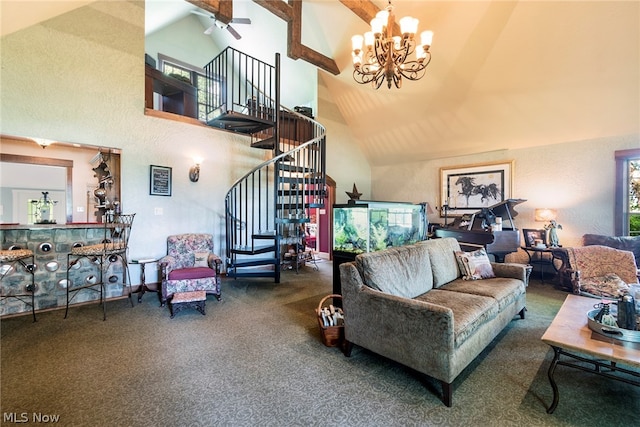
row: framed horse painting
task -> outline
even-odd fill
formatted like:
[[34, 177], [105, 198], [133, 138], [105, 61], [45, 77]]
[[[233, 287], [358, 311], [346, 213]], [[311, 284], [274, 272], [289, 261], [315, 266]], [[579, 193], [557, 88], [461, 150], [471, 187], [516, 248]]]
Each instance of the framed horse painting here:
[[514, 161], [496, 163], [489, 163], [440, 168], [440, 184], [441, 192], [440, 196], [441, 216], [445, 216], [445, 211], [448, 216], [459, 216], [470, 213], [492, 206], [512, 197], [512, 188]]

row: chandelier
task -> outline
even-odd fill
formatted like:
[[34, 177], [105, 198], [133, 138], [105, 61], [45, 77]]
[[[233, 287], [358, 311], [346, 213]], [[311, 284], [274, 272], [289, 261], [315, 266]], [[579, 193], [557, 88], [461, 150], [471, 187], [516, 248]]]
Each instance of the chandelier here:
[[[430, 48], [433, 36], [433, 31], [425, 31], [420, 34], [420, 45], [416, 42], [415, 37], [419, 20], [411, 17], [405, 17], [400, 20], [400, 25], [402, 36], [393, 36], [393, 29], [395, 25], [395, 17], [393, 13], [393, 7], [390, 0], [387, 8], [377, 13], [375, 18], [371, 22], [371, 30], [363, 35], [353, 35], [352, 40], [352, 53], [354, 69], [353, 76], [356, 82], [360, 84], [371, 83], [374, 88], [378, 89], [386, 78], [389, 90], [393, 82], [397, 88], [401, 87], [403, 77], [414, 81], [422, 78], [431, 59]], [[408, 59], [415, 51], [415, 60]]]

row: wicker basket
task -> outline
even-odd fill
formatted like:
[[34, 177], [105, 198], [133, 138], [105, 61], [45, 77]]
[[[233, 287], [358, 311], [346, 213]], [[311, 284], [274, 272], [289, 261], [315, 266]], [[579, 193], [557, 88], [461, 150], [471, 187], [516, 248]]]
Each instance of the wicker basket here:
[[330, 298], [334, 300], [342, 298], [341, 295], [335, 294], [330, 294], [323, 298], [320, 302], [316, 311], [316, 315], [321, 333], [322, 340], [325, 346], [332, 347], [337, 347], [342, 346], [344, 339], [344, 325], [330, 326], [324, 326], [321, 313], [323, 308], [329, 305], [327, 302]]

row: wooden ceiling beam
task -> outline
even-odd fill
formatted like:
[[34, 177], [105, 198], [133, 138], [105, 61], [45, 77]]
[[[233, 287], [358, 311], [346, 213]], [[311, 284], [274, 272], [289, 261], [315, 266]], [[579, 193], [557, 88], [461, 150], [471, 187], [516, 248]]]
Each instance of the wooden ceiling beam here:
[[281, 0], [252, 0], [257, 4], [268, 10], [270, 12], [286, 22], [290, 22], [293, 18], [293, 7]]
[[378, 7], [369, 0], [339, 0], [344, 5], [360, 18], [367, 23], [371, 23], [370, 22], [380, 10]]
[[286, 22], [288, 27], [287, 44], [288, 56], [294, 60], [301, 59], [337, 76], [341, 72], [334, 60], [302, 44], [301, 36], [302, 28], [302, 0], [288, 0], [288, 4], [280, 0], [252, 0], [257, 4], [263, 7]]
[[295, 59], [300, 58], [322, 69], [335, 75], [340, 74], [340, 70], [334, 60], [302, 44], [301, 36], [302, 28], [302, 0], [290, 0], [293, 10], [293, 20], [288, 23], [288, 44], [289, 56]]
[[[369, 0], [341, 0], [339, 1], [365, 22], [369, 24], [370, 22], [376, 15], [381, 9]], [[400, 35], [400, 29], [399, 25], [396, 21], [394, 24], [393, 33], [395, 35]]]
[[217, 20], [222, 22], [226, 24], [229, 24], [233, 17], [233, 0], [186, 0], [190, 3], [214, 15]]

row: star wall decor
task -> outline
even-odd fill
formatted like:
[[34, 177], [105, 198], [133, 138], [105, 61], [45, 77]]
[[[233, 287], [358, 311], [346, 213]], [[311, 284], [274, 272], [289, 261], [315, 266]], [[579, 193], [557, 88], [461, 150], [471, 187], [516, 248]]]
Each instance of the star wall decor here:
[[350, 198], [350, 200], [359, 200], [362, 193], [358, 192], [355, 182], [353, 185], [353, 188], [351, 192], [345, 192]]

